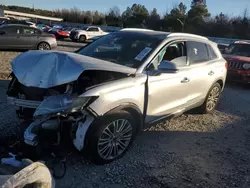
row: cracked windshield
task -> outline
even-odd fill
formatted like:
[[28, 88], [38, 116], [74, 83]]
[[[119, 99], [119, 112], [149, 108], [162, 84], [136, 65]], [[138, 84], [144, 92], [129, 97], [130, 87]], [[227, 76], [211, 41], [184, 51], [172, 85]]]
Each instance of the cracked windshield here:
[[110, 1], [50, 0], [0, 0], [0, 7], [0, 183], [0, 187], [31, 187], [66, 188], [70, 187], [107, 188], [160, 188], [164, 187], [175, 188], [195, 187], [200, 188], [246, 188], [250, 187], [249, 175], [250, 163], [250, 106], [250, 0], [190, 0], [148, 1], [130, 0]]

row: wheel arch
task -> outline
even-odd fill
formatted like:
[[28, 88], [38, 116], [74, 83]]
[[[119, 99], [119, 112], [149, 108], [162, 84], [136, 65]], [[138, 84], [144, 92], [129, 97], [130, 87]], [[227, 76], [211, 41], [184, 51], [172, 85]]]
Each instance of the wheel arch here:
[[115, 113], [116, 111], [120, 111], [123, 110], [129, 112], [134, 118], [138, 126], [137, 127], [137, 132], [141, 130], [143, 127], [144, 122], [143, 119], [143, 114], [137, 105], [133, 103], [124, 103], [126, 104], [122, 104], [110, 110], [103, 115], [104, 117], [106, 114]]
[[79, 38], [79, 40], [81, 36], [85, 36], [85, 37], [87, 41], [88, 37], [86, 33], [80, 33]]
[[51, 45], [46, 41], [39, 41], [36, 47], [37, 50], [38, 48], [41, 43], [45, 43], [49, 45], [49, 46], [51, 50]]

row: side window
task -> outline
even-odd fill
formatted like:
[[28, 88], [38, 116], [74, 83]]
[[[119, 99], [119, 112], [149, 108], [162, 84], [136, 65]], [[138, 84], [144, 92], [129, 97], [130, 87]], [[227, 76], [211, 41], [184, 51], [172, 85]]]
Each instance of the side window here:
[[187, 52], [190, 65], [191, 64], [204, 63], [202, 62], [208, 61], [210, 60], [207, 47], [206, 44], [199, 42], [188, 41], [187, 44]]
[[17, 27], [11, 26], [13, 27], [7, 27], [4, 29], [7, 34], [19, 34], [20, 32], [18, 27]]
[[176, 64], [177, 67], [183, 67], [187, 65], [187, 58], [186, 47], [186, 43], [184, 42], [177, 42], [170, 45], [169, 45], [160, 51], [156, 58], [152, 61], [152, 63], [149, 68], [151, 70], [157, 70], [157, 68], [161, 61], [169, 61], [175, 64]]
[[207, 44], [207, 48], [209, 53], [210, 59], [211, 60], [213, 60], [217, 58], [218, 57], [214, 50], [211, 46]]
[[98, 32], [100, 30], [97, 28], [92, 27], [87, 30], [93, 32]]
[[22, 34], [35, 34], [36, 33], [34, 28], [24, 27], [22, 29]]

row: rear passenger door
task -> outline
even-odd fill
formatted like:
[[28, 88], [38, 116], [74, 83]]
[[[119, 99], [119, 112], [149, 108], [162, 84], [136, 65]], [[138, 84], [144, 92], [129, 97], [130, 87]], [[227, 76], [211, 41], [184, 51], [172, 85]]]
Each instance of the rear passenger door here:
[[37, 29], [30, 27], [21, 27], [20, 30], [20, 39], [22, 48], [27, 49], [36, 49], [39, 38], [41, 31]]
[[210, 88], [214, 82], [215, 77], [214, 76], [215, 71], [214, 68], [214, 60], [211, 58], [211, 54], [209, 52], [207, 44], [202, 42], [192, 41], [188, 41], [186, 42], [187, 46], [187, 52], [189, 68], [189, 76], [190, 80], [189, 87], [188, 106], [203, 101], [203, 100], [206, 96]]

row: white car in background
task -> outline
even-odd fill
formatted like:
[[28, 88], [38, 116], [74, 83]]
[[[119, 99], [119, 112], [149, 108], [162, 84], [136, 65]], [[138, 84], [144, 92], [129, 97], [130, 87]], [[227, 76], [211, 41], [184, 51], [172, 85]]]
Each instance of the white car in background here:
[[104, 31], [99, 27], [91, 26], [88, 27], [84, 27], [81, 29], [71, 31], [70, 36], [70, 37], [72, 41], [76, 41], [85, 42], [86, 40], [98, 38], [107, 34], [110, 34]]

